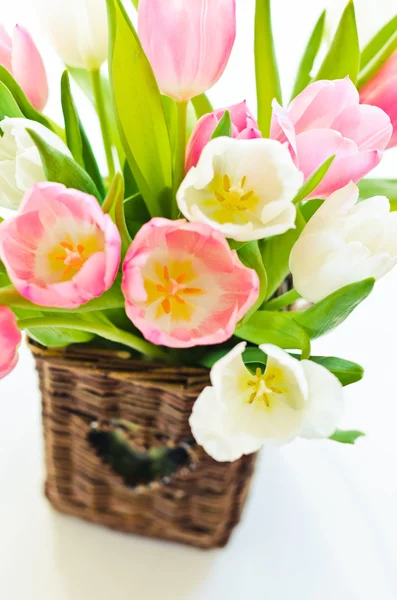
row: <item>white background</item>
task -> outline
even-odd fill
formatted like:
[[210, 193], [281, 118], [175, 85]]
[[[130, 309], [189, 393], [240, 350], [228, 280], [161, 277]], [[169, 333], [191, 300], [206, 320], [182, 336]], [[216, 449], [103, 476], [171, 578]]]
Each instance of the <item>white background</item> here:
[[[346, 412], [342, 427], [366, 430], [367, 436], [351, 448], [326, 441], [318, 443], [300, 441], [283, 448], [264, 450], [244, 519], [226, 550], [207, 552], [115, 533], [54, 513], [42, 496], [43, 466], [39, 394], [32, 359], [26, 349], [22, 350], [19, 366], [11, 376], [0, 383], [0, 600], [132, 600], [239, 600], [246, 597], [255, 600], [397, 600], [397, 411], [396, 407], [397, 331], [396, 304], [397, 272], [383, 278], [371, 296], [338, 330], [315, 344], [314, 353], [341, 356], [358, 362], [366, 368], [365, 380], [346, 389]], [[239, 0], [239, 36], [231, 62], [223, 79], [210, 94], [215, 105], [220, 106], [247, 98], [254, 109], [255, 100], [252, 53], [253, 0]], [[275, 24], [283, 81], [290, 86], [305, 37], [322, 7], [320, 0], [274, 0]], [[49, 114], [59, 116], [57, 85], [62, 67], [43, 40], [32, 0], [1, 0], [1, 17], [9, 26], [17, 21], [29, 26], [44, 52], [52, 84]], [[378, 173], [396, 177], [396, 151], [388, 154]], [[98, 135], [97, 125], [89, 113], [89, 105], [79, 96], [81, 111], [92, 135]], [[380, 3], [376, 2], [376, 15], [378, 19]]]

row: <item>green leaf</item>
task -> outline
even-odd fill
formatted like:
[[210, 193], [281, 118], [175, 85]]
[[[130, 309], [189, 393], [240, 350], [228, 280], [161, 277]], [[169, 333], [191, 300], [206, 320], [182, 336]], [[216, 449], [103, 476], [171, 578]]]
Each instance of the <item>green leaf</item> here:
[[364, 200], [378, 195], [385, 196], [390, 200], [391, 210], [393, 211], [397, 211], [397, 180], [387, 179], [363, 179], [358, 184], [360, 192], [360, 198]]
[[[92, 340], [95, 336], [91, 333], [66, 329], [60, 329], [52, 327], [41, 327], [28, 330], [29, 337], [44, 346], [52, 348], [63, 347], [76, 343], [84, 343]], [[16, 315], [18, 319], [31, 318], [33, 314], [35, 318], [54, 316], [54, 312], [46, 312], [35, 310], [34, 313], [30, 310], [13, 307], [13, 311]]]
[[10, 91], [5, 84], [0, 81], [0, 121], [6, 117], [13, 118], [20, 118], [24, 116]]
[[123, 176], [118, 171], [115, 176], [110, 187], [106, 201], [108, 205], [108, 211], [116, 225], [121, 237], [122, 245], [121, 254], [123, 260], [131, 244], [132, 240], [127, 227], [124, 206], [125, 189]]
[[[126, 161], [124, 165], [123, 171], [123, 175], [125, 184], [125, 193], [126, 197], [134, 196], [139, 193], [139, 190], [137, 184], [129, 166], [128, 161]], [[149, 217], [150, 220], [150, 214]]]
[[315, 26], [308, 43], [301, 61], [293, 90], [291, 99], [295, 98], [300, 93], [304, 90], [311, 81], [311, 74], [314, 64], [316, 58], [320, 49], [323, 37], [326, 14], [324, 10]]
[[371, 278], [355, 283], [346, 286], [335, 292], [309, 309], [303, 312], [287, 313], [291, 317], [306, 330], [311, 339], [319, 337], [339, 326], [354, 310], [360, 303], [368, 297], [374, 286], [375, 280]]
[[345, 444], [353, 444], [361, 437], [365, 436], [365, 433], [358, 431], [353, 431], [355, 430], [349, 431], [337, 430], [329, 439], [333, 441]]
[[93, 181], [85, 171], [74, 160], [50, 146], [34, 131], [27, 129], [28, 132], [39, 151], [47, 181], [55, 182], [64, 184], [66, 187], [76, 189], [94, 196], [101, 202], [101, 197]]
[[127, 198], [124, 202], [124, 211], [127, 228], [132, 238], [132, 240], [144, 224], [150, 220], [150, 216], [146, 205], [141, 195], [138, 193], [131, 197]]
[[255, 344], [271, 343], [286, 349], [302, 349], [302, 358], [308, 358], [310, 355], [310, 340], [305, 330], [299, 324], [289, 317], [288, 313], [257, 311], [246, 324], [237, 327], [235, 335], [240, 338]]
[[293, 201], [296, 204], [305, 199], [312, 193], [313, 193], [322, 181], [327, 173], [332, 164], [335, 159], [335, 155], [333, 155], [324, 162], [308, 179], [304, 184]]
[[324, 200], [322, 199], [314, 199], [306, 202], [301, 205], [300, 208], [301, 213], [307, 224], [309, 221], [314, 215], [324, 202]]
[[[123, 165], [125, 161], [125, 155], [123, 146], [122, 146], [118, 129], [115, 112], [113, 108], [113, 102], [109, 79], [104, 73], [101, 73], [101, 77], [102, 89], [104, 97], [107, 120], [110, 129], [112, 142], [115, 144], [119, 158], [120, 165]], [[86, 95], [94, 107], [96, 104], [90, 75], [88, 71], [84, 69], [74, 68], [68, 66], [68, 71], [75, 81]], [[88, 170], [87, 160], [86, 158], [85, 162]], [[94, 181], [96, 181], [93, 176]]]
[[108, 0], [111, 34], [109, 67], [115, 105], [120, 133], [130, 167], [142, 195], [152, 216], [171, 216], [172, 160], [170, 138], [160, 92], [152, 70], [133, 26], [120, 0]]
[[[344, 387], [357, 382], [363, 378], [364, 372], [362, 367], [355, 363], [340, 358], [332, 357], [311, 356], [310, 360], [324, 367], [336, 376]], [[244, 353], [243, 357], [245, 364], [252, 364], [256, 366], [264, 366], [267, 362], [267, 356], [258, 348], [254, 348], [248, 347]], [[298, 359], [300, 357], [292, 354], [293, 357]]]
[[232, 123], [230, 113], [227, 109], [224, 113], [215, 130], [212, 135], [211, 139], [215, 139], [219, 137], [232, 137]]
[[80, 132], [82, 141], [83, 151], [83, 159], [86, 171], [91, 178], [100, 194], [101, 198], [104, 198], [106, 195], [106, 191], [101, 173], [100, 172], [97, 162], [90, 143], [81, 122], [79, 122]]
[[[361, 380], [364, 375], [364, 371], [362, 367], [356, 363], [335, 357], [310, 356], [310, 360], [323, 366], [337, 377], [342, 385], [345, 386], [355, 383]], [[299, 358], [297, 355], [295, 358]]]
[[255, 59], [256, 79], [258, 106], [258, 120], [259, 128], [265, 138], [270, 136], [270, 126], [272, 114], [272, 102], [275, 97], [281, 105], [282, 103], [282, 97], [281, 88], [273, 37], [271, 18], [271, 4], [270, 0], [256, 0], [255, 27]]
[[371, 80], [382, 67], [385, 63], [397, 49], [397, 30], [394, 34], [383, 47], [380, 51], [365, 67], [360, 73], [357, 83], [357, 88], [360, 90], [367, 82]]
[[135, 8], [138, 10], [139, 0], [132, 0], [132, 2]]
[[292, 248], [296, 242], [306, 224], [298, 208], [297, 213], [296, 228], [292, 229], [281, 235], [265, 239], [258, 243], [262, 257], [263, 263], [267, 273], [268, 284], [267, 288], [267, 292], [265, 300], [267, 300], [273, 296], [289, 274], [289, 259]]
[[63, 137], [63, 130], [55, 124], [49, 119], [34, 109], [26, 97], [20, 86], [17, 83], [9, 72], [0, 64], [0, 81], [8, 88], [24, 117], [30, 120], [36, 121]]
[[64, 71], [61, 81], [61, 100], [65, 124], [66, 140], [69, 148], [75, 160], [80, 166], [84, 168], [83, 151], [82, 141], [80, 131], [78, 114], [72, 97], [68, 72]]
[[359, 72], [360, 64], [360, 48], [355, 13], [354, 2], [350, 0], [344, 11], [333, 41], [329, 50], [319, 70], [316, 80], [330, 79], [331, 80], [344, 78], [348, 75], [355, 84]]
[[199, 119], [206, 114], [213, 112], [213, 108], [208, 98], [205, 94], [201, 94], [201, 95], [194, 97], [191, 102], [193, 106], [196, 113], [197, 119]]
[[253, 269], [257, 272], [260, 284], [259, 296], [257, 301], [245, 316], [243, 320], [243, 323], [247, 322], [251, 317], [262, 305], [265, 300], [267, 292], [267, 275], [266, 270], [263, 264], [262, 258], [257, 241], [252, 241], [243, 245], [238, 252], [239, 258], [246, 267]]
[[392, 36], [394, 35], [397, 30], [397, 14], [373, 37], [364, 49], [361, 55], [361, 69], [367, 66], [370, 61], [380, 52], [389, 41]]
[[72, 96], [68, 71], [65, 70], [62, 76], [61, 85], [61, 99], [65, 123], [66, 141], [75, 161], [90, 175], [102, 197], [106, 196], [106, 192], [103, 182], [95, 157], [88, 139], [80, 120]]

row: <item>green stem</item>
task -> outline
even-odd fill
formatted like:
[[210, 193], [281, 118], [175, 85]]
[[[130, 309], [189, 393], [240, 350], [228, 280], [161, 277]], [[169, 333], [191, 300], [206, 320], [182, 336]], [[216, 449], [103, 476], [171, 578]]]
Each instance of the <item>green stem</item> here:
[[294, 289], [293, 289], [270, 301], [264, 306], [264, 310], [269, 311], [275, 311], [280, 310], [292, 304], [301, 297], [299, 293]]
[[187, 135], [187, 112], [188, 102], [177, 102], [177, 135], [175, 156], [174, 177], [174, 185], [173, 196], [174, 200], [172, 210], [173, 218], [176, 218], [178, 214], [178, 208], [176, 202], [176, 194], [184, 178], [185, 174], [186, 141]]
[[107, 326], [100, 323], [95, 323], [84, 322], [74, 318], [56, 316], [58, 317], [49, 317], [25, 319], [18, 321], [18, 326], [20, 330], [29, 329], [33, 329], [43, 327], [65, 328], [69, 329], [89, 332], [113, 342], [119, 343], [131, 348], [149, 357], [161, 359], [167, 361], [167, 353], [160, 348], [130, 333], [111, 326]]
[[123, 195], [120, 195], [117, 199], [114, 209], [114, 217], [115, 223], [119, 231], [121, 237], [122, 243], [122, 257], [124, 258], [132, 242], [132, 239], [129, 233], [126, 222], [124, 208], [124, 202]]
[[16, 289], [12, 285], [4, 288], [0, 289], [0, 306], [8, 306], [12, 305], [15, 306], [20, 305], [21, 300], [25, 304], [31, 305], [32, 304], [20, 296]]
[[[63, 309], [55, 307], [41, 307], [27, 300], [21, 296], [13, 286], [0, 289], [0, 306], [9, 306], [12, 308], [29, 310], [34, 311], [40, 311], [62, 313], [70, 314], [70, 309]], [[101, 297], [96, 298], [74, 310], [75, 313], [85, 313], [103, 310], [121, 308], [125, 306], [125, 300], [121, 290], [117, 291], [113, 288], [106, 292]]]
[[102, 85], [101, 77], [99, 69], [95, 69], [90, 72], [92, 85], [95, 101], [97, 111], [100, 123], [107, 162], [109, 179], [113, 179], [115, 173], [115, 169], [113, 156], [111, 135], [106, 112], [104, 96]]

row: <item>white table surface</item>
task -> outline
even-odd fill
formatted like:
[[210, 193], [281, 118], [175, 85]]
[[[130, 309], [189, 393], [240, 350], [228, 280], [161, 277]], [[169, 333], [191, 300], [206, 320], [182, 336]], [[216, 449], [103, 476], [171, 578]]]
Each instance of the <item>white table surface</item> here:
[[[208, 552], [113, 532], [55, 513], [44, 498], [42, 492], [44, 478], [39, 396], [32, 358], [26, 349], [22, 350], [19, 366], [11, 376], [0, 383], [0, 600], [173, 600], [293, 600], [396, 600], [397, 596], [397, 295], [397, 271], [380, 281], [373, 293], [340, 328], [314, 345], [314, 353], [340, 356], [359, 362], [366, 368], [365, 380], [346, 389], [346, 411], [342, 427], [365, 430], [368, 435], [353, 447], [328, 442], [296, 442], [282, 449], [264, 449], [243, 520], [226, 549]], [[235, 52], [223, 82], [217, 85], [211, 96], [218, 105], [241, 100], [241, 89], [246, 89], [249, 102], [254, 106], [250, 35], [253, 0], [239, 0], [239, 36]], [[314, 0], [278, 0], [275, 4], [275, 23], [281, 39], [280, 56], [286, 82], [290, 82], [298, 55], [291, 43], [301, 45], [309, 26], [310, 8], [318, 12], [321, 3]], [[6, 22], [23, 21], [38, 35], [40, 31], [32, 0], [16, 0], [2, 7]], [[380, 173], [395, 175], [396, 153], [390, 152]], [[54, 57], [46, 54], [51, 77], [59, 77], [60, 65]], [[57, 116], [57, 93], [53, 85], [50, 113]], [[88, 118], [88, 104], [82, 103], [82, 114]], [[92, 133], [97, 132], [96, 123], [91, 122]], [[48, 53], [48, 47], [40, 40], [41, 47]]]

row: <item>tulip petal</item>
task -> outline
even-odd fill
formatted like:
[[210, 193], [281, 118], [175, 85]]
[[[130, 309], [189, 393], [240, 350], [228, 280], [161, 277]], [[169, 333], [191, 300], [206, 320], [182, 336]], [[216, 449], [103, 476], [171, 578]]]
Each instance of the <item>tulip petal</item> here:
[[358, 91], [349, 78], [332, 81], [319, 81], [310, 85], [300, 94], [293, 100], [288, 109], [288, 112], [295, 126], [297, 135], [308, 129], [322, 129], [331, 128], [336, 117], [344, 110], [348, 107], [358, 105], [359, 99]]
[[0, 64], [3, 66], [12, 74], [12, 42], [11, 38], [6, 31], [3, 25], [0, 24]]
[[378, 107], [366, 105], [349, 107], [340, 113], [333, 123], [331, 128], [340, 132], [343, 137], [354, 140], [360, 151], [375, 148], [379, 150], [384, 150], [387, 146], [390, 140], [393, 129], [388, 115]]
[[138, 19], [138, 31], [144, 49], [148, 57], [162, 92], [179, 102], [187, 101], [211, 88], [221, 76], [229, 59], [236, 35], [235, 0], [196, 0], [187, 4], [176, 0], [169, 0], [166, 4], [161, 0], [141, 0], [139, 4]]
[[69, 0], [61, 3], [50, 0], [37, 0], [35, 7], [38, 11], [41, 23], [45, 28], [52, 44], [66, 65], [77, 68], [84, 68], [88, 70], [99, 69], [108, 57], [108, 21], [106, 0]]
[[48, 87], [46, 74], [42, 58], [28, 31], [19, 25], [14, 28], [13, 37], [12, 66], [13, 75], [25, 93], [32, 105], [39, 111], [43, 111], [48, 99]]
[[250, 454], [259, 450], [263, 443], [262, 439], [255, 438], [243, 433], [230, 433], [225, 426], [223, 417], [224, 413], [224, 405], [220, 402], [215, 389], [211, 387], [206, 387], [200, 395], [195, 404], [189, 422], [193, 435], [199, 445], [214, 459], [219, 462], [231, 462], [239, 459], [242, 455]]
[[15, 367], [18, 361], [18, 357], [17, 350], [22, 340], [22, 336], [16, 324], [16, 317], [8, 307], [0, 306], [0, 346], [1, 350], [0, 357], [0, 379], [1, 379], [8, 375]]
[[300, 437], [312, 439], [315, 438], [328, 438], [335, 432], [344, 412], [342, 385], [337, 378], [324, 367], [309, 360], [302, 360], [301, 364], [309, 386], [309, 396], [306, 421], [300, 433]]
[[367, 150], [360, 152], [356, 144], [353, 140], [343, 137], [339, 132], [329, 129], [312, 129], [298, 135], [296, 139], [299, 164], [299, 169], [304, 173], [305, 179], [309, 178], [322, 163], [333, 155], [337, 156], [321, 183], [312, 193], [309, 197], [316, 198], [327, 197], [330, 193], [347, 185], [350, 181], [357, 182], [378, 165], [382, 157], [382, 153], [377, 150]]

